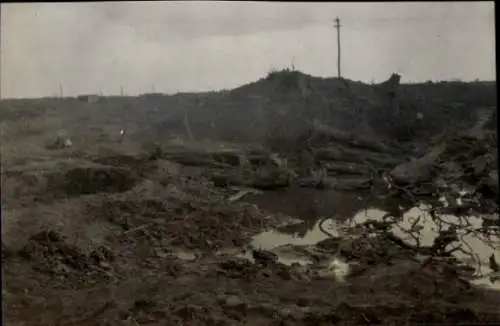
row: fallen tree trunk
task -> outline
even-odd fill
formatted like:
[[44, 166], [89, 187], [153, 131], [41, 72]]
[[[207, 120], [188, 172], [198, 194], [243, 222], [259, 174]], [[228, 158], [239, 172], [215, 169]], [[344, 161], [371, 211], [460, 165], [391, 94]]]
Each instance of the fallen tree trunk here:
[[415, 183], [429, 180], [432, 176], [432, 167], [436, 164], [438, 159], [445, 149], [445, 145], [438, 145], [429, 153], [422, 157], [411, 162], [406, 163], [396, 166], [390, 173], [394, 183], [399, 184], [415, 184]]

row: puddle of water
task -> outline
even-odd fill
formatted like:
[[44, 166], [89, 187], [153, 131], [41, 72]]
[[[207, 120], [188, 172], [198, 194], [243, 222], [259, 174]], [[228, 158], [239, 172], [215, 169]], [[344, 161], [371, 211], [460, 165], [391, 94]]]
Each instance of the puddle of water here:
[[471, 281], [471, 283], [479, 287], [481, 287], [492, 290], [499, 291], [500, 291], [500, 281], [497, 281], [494, 283], [491, 282], [488, 277], [485, 277], [481, 278]]
[[[466, 230], [474, 230], [482, 227], [483, 219], [478, 216], [459, 217], [451, 215], [440, 215], [440, 220], [443, 221], [443, 229], [448, 229], [448, 225], [456, 225], [458, 229], [457, 233], [460, 239], [459, 244], [466, 252], [456, 251], [455, 256], [466, 263], [474, 265], [478, 263], [478, 275], [486, 275], [493, 272], [489, 267], [489, 258], [493, 253], [497, 262], [500, 261], [500, 238], [496, 236], [487, 237], [477, 232], [470, 233]], [[429, 246], [433, 244], [435, 239], [439, 234], [439, 222], [434, 221], [428, 211], [431, 207], [424, 205], [413, 208], [405, 213], [402, 219], [392, 230], [394, 234], [409, 243], [415, 245], [417, 244], [417, 240], [413, 238], [404, 230], [409, 230], [413, 227], [419, 233], [413, 232], [422, 246]], [[370, 210], [360, 212], [347, 222], [349, 226], [355, 226], [370, 219], [382, 222], [383, 216], [387, 213], [377, 209], [368, 209]]]
[[[256, 248], [266, 250], [270, 250], [283, 245], [293, 245], [300, 246], [313, 245], [330, 237], [319, 228], [319, 221], [317, 221], [310, 230], [307, 230], [303, 236], [300, 236], [300, 232], [302, 228], [307, 227], [305, 223], [296, 224], [292, 229], [292, 234], [281, 232], [283, 231], [275, 230], [267, 231], [254, 236], [251, 245]], [[338, 236], [337, 226], [337, 222], [333, 220], [326, 220], [323, 225], [326, 230], [334, 236]]]
[[286, 190], [266, 191], [257, 195], [249, 195], [245, 197], [245, 201], [256, 205], [260, 208], [273, 213], [279, 213], [298, 218], [305, 221], [315, 221], [318, 216], [329, 216], [334, 214], [340, 216], [351, 216], [357, 212], [360, 206], [365, 207], [363, 201], [356, 196], [352, 194], [341, 193], [335, 190], [327, 190], [304, 188], [291, 188]]
[[[278, 262], [289, 266], [295, 263], [299, 264], [303, 266], [313, 264], [312, 260], [308, 258], [306, 253], [302, 253], [296, 250], [293, 246], [310, 246], [315, 244], [330, 237], [330, 236], [322, 231], [319, 226], [320, 221], [318, 221], [310, 228], [307, 222], [293, 225], [286, 228], [288, 233], [278, 230], [267, 231], [254, 236], [251, 245], [258, 249], [269, 250], [278, 255]], [[325, 277], [329, 276], [334, 277], [339, 281], [343, 281], [349, 272], [349, 265], [338, 258], [333, 258], [326, 266], [318, 271], [319, 275]], [[323, 227], [328, 232], [334, 236], [338, 236], [337, 228], [337, 221], [329, 219], [323, 223]], [[242, 256], [252, 261], [251, 253], [249, 252]], [[308, 229], [304, 233], [303, 227]]]
[[[313, 261], [304, 254], [297, 251], [291, 246], [284, 245], [280, 247], [270, 248], [270, 250], [278, 256], [278, 262], [288, 266], [295, 264], [303, 266], [312, 265]], [[345, 281], [345, 277], [350, 273], [350, 265], [338, 258], [334, 258], [317, 271], [319, 277], [333, 277], [342, 282]], [[255, 261], [250, 250], [243, 253], [236, 253], [237, 257], [246, 259], [254, 263]]]
[[[497, 262], [500, 262], [500, 238], [492, 235], [489, 239], [478, 233], [468, 233], [460, 228], [465, 228], [470, 230], [480, 228], [484, 220], [478, 216], [470, 216], [466, 218], [462, 218], [451, 215], [440, 215], [441, 220], [446, 224], [453, 224], [459, 227], [458, 235], [460, 239], [460, 244], [467, 253], [456, 252], [456, 257], [469, 264], [478, 268], [476, 273], [477, 279], [472, 283], [486, 286], [491, 289], [500, 289], [500, 282], [492, 283], [488, 280], [493, 271], [489, 267], [489, 257], [493, 254]], [[297, 262], [308, 265], [310, 261], [299, 254], [286, 254], [279, 248], [287, 245], [304, 246], [313, 245], [330, 237], [319, 228], [319, 221], [311, 226], [306, 223], [297, 224], [286, 229], [286, 233], [282, 230], [267, 231], [259, 234], [253, 238], [252, 245], [256, 248], [275, 251], [284, 263]], [[433, 220], [428, 212], [429, 207], [422, 205], [413, 208], [404, 214], [402, 220], [393, 227], [392, 232], [408, 243], [416, 244], [416, 240], [409, 236], [404, 230], [418, 229], [417, 237], [421, 246], [431, 246], [438, 235], [439, 225]], [[386, 212], [378, 209], [367, 209], [359, 212], [351, 218], [343, 222], [338, 222], [331, 220], [326, 221], [322, 226], [330, 233], [335, 236], [342, 236], [342, 227], [353, 227], [370, 219], [378, 221], [382, 221]], [[332, 269], [341, 270], [347, 273], [348, 268], [334, 267], [336, 263], [332, 262]], [[341, 265], [342, 261], [338, 261], [336, 265]]]

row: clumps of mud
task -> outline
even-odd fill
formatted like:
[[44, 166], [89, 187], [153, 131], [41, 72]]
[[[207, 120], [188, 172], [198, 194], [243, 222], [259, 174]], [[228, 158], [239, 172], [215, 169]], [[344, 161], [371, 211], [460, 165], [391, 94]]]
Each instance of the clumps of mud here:
[[252, 206], [228, 205], [221, 203], [213, 203], [208, 205], [198, 198], [189, 196], [183, 200], [168, 197], [134, 198], [106, 198], [99, 204], [92, 208], [96, 217], [105, 219], [123, 228], [123, 235], [130, 239], [145, 239], [182, 248], [207, 251], [216, 250], [224, 247], [241, 246], [249, 239], [246, 233], [250, 229], [258, 230], [267, 225], [268, 219], [262, 212]]
[[471, 309], [452, 306], [450, 307], [437, 307], [430, 304], [423, 306], [413, 306], [400, 302], [396, 302], [391, 306], [381, 303], [378, 305], [355, 305], [344, 302], [328, 310], [311, 311], [305, 314], [300, 318], [291, 316], [286, 318], [282, 323], [289, 325], [329, 325], [333, 324], [338, 325], [372, 325], [381, 324], [386, 325], [417, 324], [453, 324], [457, 323], [464, 324], [493, 324], [498, 322], [497, 315], [493, 313], [482, 312], [478, 313]]
[[275, 279], [289, 281], [296, 281], [308, 279], [308, 277], [301, 266], [297, 265], [289, 266], [283, 264], [276, 261], [272, 261], [252, 263], [248, 259], [231, 257], [226, 257], [220, 262], [216, 274], [222, 276], [229, 278], [253, 280], [255, 281], [269, 279]]
[[28, 243], [21, 248], [17, 254], [31, 263], [34, 269], [40, 272], [60, 276], [65, 276], [84, 275], [93, 272], [99, 271], [104, 268], [108, 268], [115, 258], [114, 253], [104, 246], [95, 249], [87, 254], [75, 245], [68, 244], [64, 236], [57, 232], [52, 230], [44, 230], [34, 235], [29, 239]]
[[[331, 278], [317, 277], [305, 266], [287, 266], [271, 261], [265, 264], [251, 262], [247, 260], [233, 257], [222, 257], [215, 272], [212, 269], [205, 275], [206, 279], [218, 279], [223, 284], [231, 284], [227, 291], [218, 295], [219, 306], [210, 312], [202, 310], [200, 304], [201, 299], [191, 302], [190, 306], [196, 315], [180, 316], [184, 322], [216, 317], [219, 308], [225, 316], [231, 318], [226, 322], [233, 322], [247, 320], [245, 316], [253, 321], [258, 320], [288, 325], [325, 324], [351, 325], [384, 323], [390, 325], [394, 324], [439, 322], [443, 323], [466, 322], [498, 322], [498, 314], [488, 312], [495, 297], [490, 298], [482, 307], [476, 306], [485, 300], [484, 293], [471, 287], [468, 283], [442, 270], [442, 264], [420, 269], [420, 264], [407, 260], [397, 260], [371, 269], [370, 273], [350, 278], [347, 283], [338, 283]], [[250, 293], [244, 284], [250, 284], [252, 289]], [[360, 252], [369, 248], [365, 246]]]
[[[341, 325], [374, 324], [380, 323], [391, 325], [414, 323], [498, 322], [499, 315], [492, 312], [493, 305], [476, 306], [484, 301], [483, 293], [475, 292], [469, 287], [459, 287], [455, 278], [443, 273], [396, 262], [385, 267], [393, 270], [377, 270], [352, 279], [347, 283], [340, 284], [331, 278], [317, 278], [304, 266], [286, 266], [272, 259], [260, 259], [255, 263], [232, 256], [221, 256], [208, 254], [195, 261], [184, 262], [182, 273], [168, 269], [178, 265], [167, 256], [154, 259], [144, 256], [136, 257], [134, 263], [141, 261], [130, 274], [120, 280], [110, 292], [109, 285], [101, 284], [91, 292], [71, 293], [75, 298], [65, 308], [63, 315], [92, 324], [104, 321], [110, 324], [119, 324], [132, 320], [140, 324], [147, 323], [203, 325], [215, 323], [219, 325], [252, 324], [304, 325], [333, 324]], [[31, 241], [37, 246], [52, 247], [51, 255], [45, 255], [43, 259], [51, 259], [59, 251], [70, 252], [70, 262], [75, 257], [88, 262], [77, 266], [91, 266], [92, 254], [85, 255], [74, 248], [67, 250], [61, 235], [48, 231], [34, 236]], [[47, 320], [56, 320], [61, 317], [60, 307], [51, 307], [53, 313]], [[359, 255], [370, 247], [364, 244], [359, 250]]]
[[[104, 198], [98, 203], [92, 203], [91, 208], [96, 216], [104, 219], [123, 228], [124, 231], [130, 231], [137, 227], [149, 222], [155, 222], [154, 218], [168, 213], [168, 202], [158, 198], [139, 198], [135, 199], [129, 198], [119, 198], [110, 196], [109, 198]], [[136, 230], [143, 233], [148, 231], [144, 228]]]
[[205, 250], [216, 250], [220, 248], [234, 246], [242, 246], [248, 239], [245, 233], [252, 229], [257, 230], [265, 227], [267, 223], [266, 218], [259, 210], [250, 206], [244, 207], [233, 207], [213, 206], [206, 208], [201, 208], [191, 214], [183, 217], [184, 223], [177, 225], [177, 232], [178, 236], [173, 240], [172, 244], [176, 246], [183, 246], [189, 249], [199, 248]]

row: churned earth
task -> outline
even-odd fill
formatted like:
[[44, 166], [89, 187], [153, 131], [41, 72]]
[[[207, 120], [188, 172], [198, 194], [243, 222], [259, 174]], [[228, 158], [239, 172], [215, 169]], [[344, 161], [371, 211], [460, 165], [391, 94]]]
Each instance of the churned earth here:
[[[35, 123], [20, 126], [17, 116], [7, 117], [6, 138], [13, 141], [24, 130], [25, 137], [2, 151], [3, 172], [2, 255], [4, 319], [7, 325], [387, 325], [471, 323], [500, 324], [498, 277], [499, 254], [497, 145], [494, 133], [470, 122], [471, 131], [430, 134], [414, 142], [385, 141], [339, 130], [311, 120], [311, 131], [300, 141], [259, 142], [195, 140], [190, 137], [170, 138], [149, 147], [131, 137], [123, 140], [96, 140], [103, 135], [90, 134], [85, 141], [74, 135], [72, 146], [43, 148], [40, 133], [48, 132]], [[52, 115], [44, 111], [24, 117], [26, 121]], [[365, 86], [353, 83], [348, 90], [354, 93]], [[240, 100], [241, 88], [230, 94]], [[201, 127], [191, 126], [193, 134]], [[373, 93], [366, 87], [367, 98]]]

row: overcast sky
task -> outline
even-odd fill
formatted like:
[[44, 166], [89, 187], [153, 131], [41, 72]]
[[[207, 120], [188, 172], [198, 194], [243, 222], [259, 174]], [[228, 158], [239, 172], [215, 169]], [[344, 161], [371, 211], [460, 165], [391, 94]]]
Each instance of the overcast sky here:
[[292, 64], [299, 70], [317, 76], [336, 76], [336, 33], [332, 20], [337, 16], [341, 17], [342, 69], [344, 77], [368, 82], [386, 80], [392, 71], [401, 73], [404, 81], [495, 79], [494, 2], [355, 3], [215, 2], [114, 2], [1, 4], [1, 97], [37, 97], [57, 94], [60, 83], [66, 96], [87, 93], [119, 94], [121, 85], [126, 94], [150, 93], [154, 88], [156, 92], [197, 91], [231, 88], [256, 80], [273, 68], [279, 69]]

